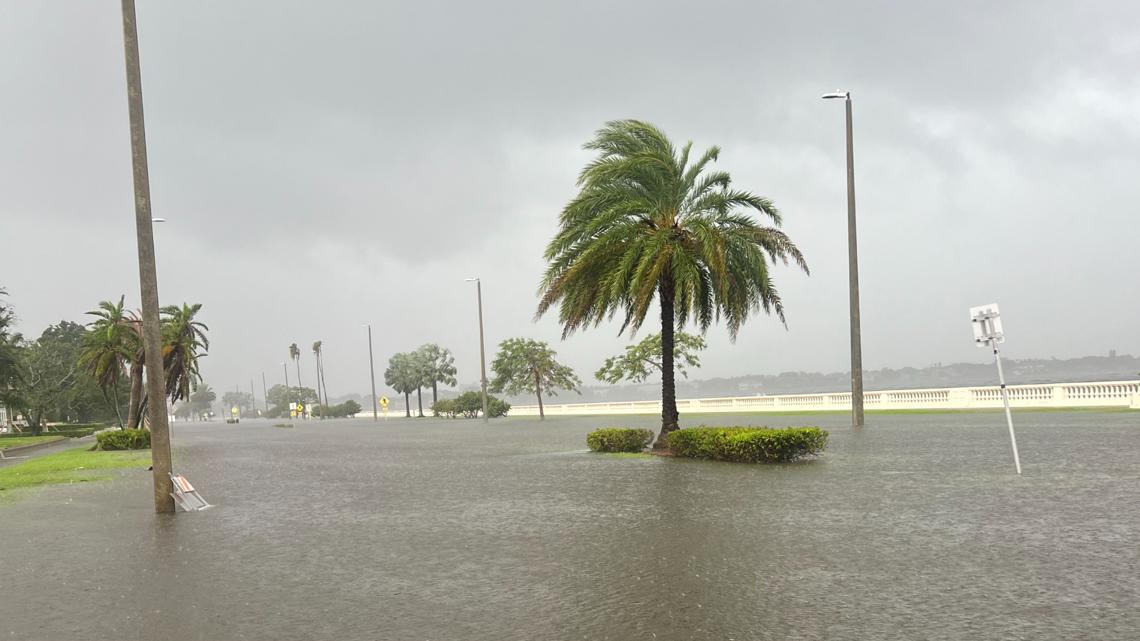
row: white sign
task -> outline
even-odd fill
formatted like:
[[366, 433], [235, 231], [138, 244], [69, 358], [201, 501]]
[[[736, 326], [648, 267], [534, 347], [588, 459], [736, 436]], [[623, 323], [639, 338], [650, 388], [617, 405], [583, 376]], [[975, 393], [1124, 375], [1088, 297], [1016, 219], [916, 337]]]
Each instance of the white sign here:
[[289, 406], [290, 411], [296, 411], [297, 409], [297, 403], [295, 402], [291, 402], [290, 401]]
[[997, 303], [969, 308], [975, 343], [977, 347], [985, 347], [992, 343], [1004, 343], [1004, 333]]
[[1004, 342], [1004, 335], [997, 303], [970, 308], [970, 315], [976, 347], [992, 347], [997, 367], [1000, 386], [1000, 390], [1009, 431], [1016, 472], [1020, 475], [1021, 469], [1018, 449], [1013, 425], [1009, 401], [1008, 391], [1006, 386], [998, 344]]

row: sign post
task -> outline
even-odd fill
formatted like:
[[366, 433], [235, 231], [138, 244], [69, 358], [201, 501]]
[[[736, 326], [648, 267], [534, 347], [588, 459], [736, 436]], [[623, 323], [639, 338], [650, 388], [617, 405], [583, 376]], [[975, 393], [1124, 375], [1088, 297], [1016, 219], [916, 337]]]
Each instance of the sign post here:
[[992, 347], [998, 371], [1001, 395], [1010, 436], [1016, 471], [1020, 476], [1021, 470], [1017, 444], [1011, 414], [1007, 388], [1004, 378], [998, 344], [1004, 342], [1004, 334], [997, 304], [992, 304], [970, 308], [970, 314], [975, 342], [978, 347]]

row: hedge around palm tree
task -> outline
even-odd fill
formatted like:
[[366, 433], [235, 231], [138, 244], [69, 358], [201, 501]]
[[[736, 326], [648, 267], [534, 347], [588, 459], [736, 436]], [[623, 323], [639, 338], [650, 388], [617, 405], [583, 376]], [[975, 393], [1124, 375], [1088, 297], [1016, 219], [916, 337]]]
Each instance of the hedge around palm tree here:
[[[809, 269], [799, 249], [780, 228], [781, 215], [769, 199], [732, 187], [729, 173], [711, 169], [721, 150], [714, 146], [691, 163], [692, 142], [677, 150], [661, 129], [640, 120], [621, 120], [607, 123], [584, 148], [598, 152], [597, 158], [583, 169], [578, 180], [579, 194], [563, 208], [559, 231], [546, 248], [547, 269], [541, 281], [536, 319], [557, 305], [564, 336], [622, 315], [620, 332], [639, 330], [655, 300], [660, 308], [663, 355], [662, 382], [662, 428], [653, 447], [667, 448], [667, 434], [679, 428], [674, 371], [675, 328], [694, 322], [704, 333], [713, 322], [723, 320], [733, 340], [751, 314], [762, 311], [784, 320], [783, 304], [770, 276], [770, 263], [793, 264], [807, 273]], [[771, 226], [760, 226], [750, 213], [768, 221]]]

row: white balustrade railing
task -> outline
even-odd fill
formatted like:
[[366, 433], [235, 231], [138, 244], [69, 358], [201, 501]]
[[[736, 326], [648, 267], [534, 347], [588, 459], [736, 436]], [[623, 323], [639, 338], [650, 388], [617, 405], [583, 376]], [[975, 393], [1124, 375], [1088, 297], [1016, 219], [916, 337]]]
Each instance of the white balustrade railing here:
[[[1014, 385], [1008, 387], [1011, 407], [1018, 408], [1114, 407], [1140, 409], [1140, 381], [1111, 381], [1052, 384]], [[995, 386], [869, 391], [865, 393], [865, 408], [873, 410], [942, 409], [998, 409], [1002, 407], [1000, 387]], [[677, 399], [678, 410], [683, 413], [810, 411], [849, 411], [851, 394], [847, 392], [755, 396], [694, 399]], [[662, 410], [660, 400], [563, 404], [545, 404], [546, 415], [656, 414]], [[538, 405], [512, 406], [510, 416], [538, 416]]]

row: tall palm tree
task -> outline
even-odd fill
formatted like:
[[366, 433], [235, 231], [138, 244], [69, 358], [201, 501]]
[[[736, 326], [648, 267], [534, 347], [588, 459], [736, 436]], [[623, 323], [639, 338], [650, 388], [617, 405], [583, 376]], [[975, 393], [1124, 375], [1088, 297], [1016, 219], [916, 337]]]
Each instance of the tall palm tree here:
[[85, 337], [78, 365], [94, 377], [105, 398], [114, 405], [119, 427], [123, 427], [118, 386], [125, 373], [127, 364], [134, 356], [137, 348], [132, 330], [128, 325], [129, 313], [124, 307], [124, 298], [122, 295], [117, 304], [110, 301], [100, 301], [98, 309], [86, 313], [97, 318], [88, 324], [89, 330]]
[[313, 343], [312, 348], [316, 361], [317, 375], [317, 387], [318, 397], [320, 397], [323, 388], [324, 400], [321, 415], [322, 420], [325, 416], [325, 410], [329, 404], [327, 392], [327, 384], [324, 372], [323, 363], [323, 341], [318, 340]]
[[[703, 331], [722, 317], [733, 340], [751, 313], [763, 310], [784, 321], [784, 307], [770, 276], [769, 262], [793, 263], [807, 273], [808, 268], [797, 246], [779, 228], [782, 216], [768, 199], [732, 187], [729, 173], [710, 169], [721, 151], [715, 145], [690, 164], [691, 142], [677, 150], [663, 132], [649, 123], [633, 120], [608, 122], [584, 148], [598, 152], [598, 157], [581, 171], [578, 181], [580, 193], [562, 209], [559, 231], [546, 248], [547, 269], [541, 281], [536, 319], [557, 304], [564, 336], [622, 314], [620, 332], [639, 330], [655, 300], [659, 304], [662, 336], [662, 428], [653, 447], [665, 449], [667, 434], [679, 428], [674, 375], [675, 328], [692, 321]], [[760, 226], [749, 213], [768, 220], [772, 226]]]
[[290, 357], [295, 363], [297, 375], [298, 389], [301, 389], [303, 386], [301, 381], [299, 365], [301, 352], [296, 343], [292, 343], [289, 347], [289, 351]]
[[209, 348], [209, 342], [205, 332], [210, 328], [195, 318], [202, 306], [199, 302], [190, 306], [184, 303], [180, 306], [172, 305], [161, 308], [163, 339], [162, 355], [165, 375], [165, 392], [172, 402], [189, 400], [192, 389], [196, 387], [201, 379], [198, 367], [198, 360], [206, 355]]
[[138, 428], [143, 418], [146, 405], [146, 396], [144, 390], [145, 353], [143, 335], [143, 323], [139, 313], [128, 309], [124, 314], [124, 324], [128, 330], [127, 335], [130, 353], [128, 360], [129, 366], [129, 391], [127, 429], [133, 429]]

